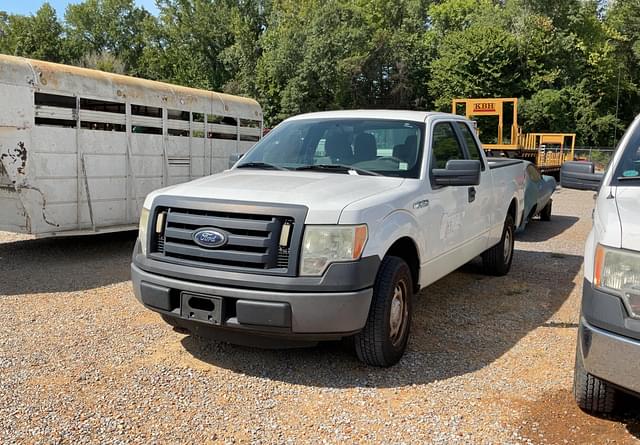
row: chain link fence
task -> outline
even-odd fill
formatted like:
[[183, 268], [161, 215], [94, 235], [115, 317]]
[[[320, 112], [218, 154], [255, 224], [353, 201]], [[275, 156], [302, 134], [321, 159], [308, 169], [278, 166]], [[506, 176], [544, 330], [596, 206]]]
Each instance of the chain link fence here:
[[595, 165], [596, 171], [601, 171], [605, 170], [612, 158], [615, 151], [615, 149], [608, 147], [582, 147], [574, 149], [574, 159], [579, 160], [592, 161]]

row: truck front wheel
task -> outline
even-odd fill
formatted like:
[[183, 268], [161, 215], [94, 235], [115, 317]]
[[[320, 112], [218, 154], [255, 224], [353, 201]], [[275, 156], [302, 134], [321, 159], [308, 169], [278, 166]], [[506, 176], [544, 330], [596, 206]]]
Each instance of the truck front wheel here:
[[512, 262], [514, 247], [514, 223], [512, 215], [507, 215], [504, 224], [502, 236], [500, 242], [486, 251], [482, 255], [483, 265], [485, 273], [496, 276], [501, 276], [505, 275], [509, 272]]
[[363, 330], [354, 337], [355, 348], [358, 358], [367, 365], [386, 367], [396, 364], [402, 356], [406, 348], [409, 334], [412, 310], [413, 286], [411, 273], [409, 267], [405, 261], [399, 257], [389, 256], [382, 261], [374, 286], [372, 300], [367, 321]]
[[576, 402], [581, 409], [588, 412], [596, 414], [608, 414], [614, 411], [617, 405], [618, 391], [608, 383], [594, 376], [587, 372], [584, 366], [581, 354], [578, 348], [576, 355], [576, 359], [574, 373], [574, 394]]

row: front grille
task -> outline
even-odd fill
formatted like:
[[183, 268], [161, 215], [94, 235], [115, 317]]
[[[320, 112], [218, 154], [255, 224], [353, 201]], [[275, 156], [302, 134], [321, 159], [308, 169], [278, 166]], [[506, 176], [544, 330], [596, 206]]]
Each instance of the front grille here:
[[[159, 232], [152, 238], [151, 255], [156, 259], [203, 267], [265, 271], [271, 273], [289, 274], [296, 272], [292, 250], [292, 244], [299, 245], [295, 236], [288, 237], [282, 246], [281, 236], [284, 225], [292, 233], [301, 235], [301, 230], [295, 230], [298, 223], [294, 217], [284, 214], [258, 214], [223, 211], [158, 206], [155, 210], [155, 222], [159, 218], [164, 224]], [[220, 229], [228, 234], [227, 243], [217, 248], [200, 247], [193, 239], [194, 232], [203, 228]]]

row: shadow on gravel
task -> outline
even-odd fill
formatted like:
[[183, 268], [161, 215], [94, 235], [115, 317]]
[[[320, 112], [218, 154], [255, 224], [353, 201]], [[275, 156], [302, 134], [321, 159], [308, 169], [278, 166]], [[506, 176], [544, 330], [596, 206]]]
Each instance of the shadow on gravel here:
[[473, 262], [424, 290], [416, 300], [410, 343], [407, 352], [399, 364], [389, 369], [368, 367], [358, 362], [353, 353], [342, 343], [326, 343], [314, 348], [291, 350], [262, 350], [213, 342], [189, 336], [182, 340], [183, 346], [196, 358], [204, 362], [245, 374], [302, 385], [332, 388], [353, 387], [401, 387], [449, 378], [483, 368], [504, 354], [529, 332], [546, 324], [575, 288], [574, 281], [582, 265], [582, 256], [516, 250], [512, 271], [508, 276], [499, 278], [480, 275], [480, 261]]
[[578, 222], [579, 218], [574, 216], [556, 215], [552, 215], [551, 221], [543, 221], [539, 219], [531, 220], [526, 226], [525, 230], [521, 233], [516, 233], [516, 241], [533, 242], [539, 242], [546, 241], [561, 234]]
[[629, 395], [626, 398], [622, 413], [615, 416], [610, 420], [620, 422], [625, 425], [627, 432], [635, 438], [640, 440], [640, 399]]
[[0, 243], [0, 272], [2, 276], [0, 283], [0, 295], [11, 295], [56, 292], [69, 292], [89, 289], [129, 280], [130, 276], [130, 260], [138, 231], [75, 237], [24, 240], [5, 243]]

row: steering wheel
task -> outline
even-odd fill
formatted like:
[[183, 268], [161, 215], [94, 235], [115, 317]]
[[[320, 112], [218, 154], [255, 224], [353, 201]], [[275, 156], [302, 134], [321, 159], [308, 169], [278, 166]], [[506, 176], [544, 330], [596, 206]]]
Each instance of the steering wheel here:
[[404, 162], [406, 162], [396, 157], [392, 156], [384, 156], [376, 159], [376, 161], [391, 161], [399, 163]]

